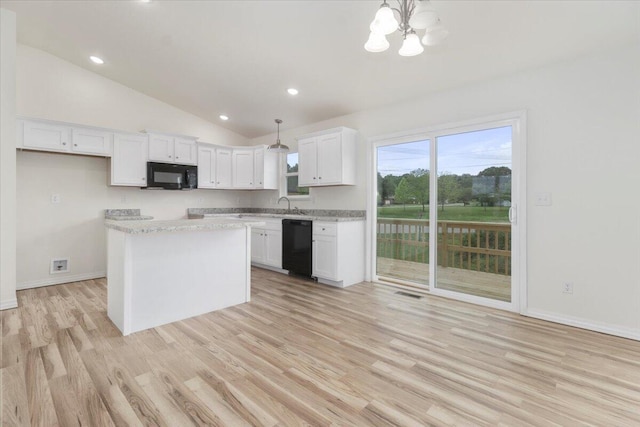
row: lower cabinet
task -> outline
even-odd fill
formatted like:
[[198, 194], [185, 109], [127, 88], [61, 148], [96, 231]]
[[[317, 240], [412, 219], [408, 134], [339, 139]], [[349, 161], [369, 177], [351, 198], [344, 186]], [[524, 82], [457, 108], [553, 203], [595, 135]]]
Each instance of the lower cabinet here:
[[282, 231], [281, 220], [265, 220], [261, 218], [258, 220], [266, 222], [265, 227], [256, 227], [252, 228], [251, 245], [251, 259], [252, 263], [274, 267], [278, 268], [282, 268]]
[[314, 221], [312, 236], [312, 275], [318, 278], [319, 282], [335, 286], [346, 287], [363, 281], [365, 274], [365, 221], [346, 221], [332, 222]]

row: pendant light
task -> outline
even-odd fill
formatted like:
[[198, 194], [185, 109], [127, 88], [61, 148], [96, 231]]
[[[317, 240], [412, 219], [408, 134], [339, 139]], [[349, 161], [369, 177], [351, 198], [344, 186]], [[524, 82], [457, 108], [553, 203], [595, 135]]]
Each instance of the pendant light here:
[[277, 123], [277, 139], [276, 143], [268, 146], [268, 150], [275, 152], [284, 153], [289, 151], [289, 147], [281, 143], [279, 135], [279, 127], [283, 120], [279, 119], [275, 119], [275, 123]]

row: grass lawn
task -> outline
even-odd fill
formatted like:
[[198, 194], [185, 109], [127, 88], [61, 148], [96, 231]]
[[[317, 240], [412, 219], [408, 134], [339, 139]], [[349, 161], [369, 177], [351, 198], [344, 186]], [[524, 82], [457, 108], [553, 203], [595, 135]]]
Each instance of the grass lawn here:
[[[490, 207], [451, 205], [445, 205], [444, 210], [438, 205], [438, 220], [463, 221], [498, 222], [508, 222], [508, 207]], [[381, 218], [423, 219], [429, 219], [429, 206], [426, 206], [424, 212], [421, 205], [391, 205], [389, 206], [378, 207], [378, 216]]]

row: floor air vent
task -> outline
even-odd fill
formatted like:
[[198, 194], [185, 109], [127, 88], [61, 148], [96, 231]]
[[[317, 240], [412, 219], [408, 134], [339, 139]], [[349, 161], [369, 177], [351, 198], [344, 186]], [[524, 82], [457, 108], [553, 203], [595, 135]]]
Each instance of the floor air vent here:
[[422, 296], [405, 292], [401, 291], [398, 291], [394, 293], [396, 294], [413, 298], [418, 299], [422, 298]]

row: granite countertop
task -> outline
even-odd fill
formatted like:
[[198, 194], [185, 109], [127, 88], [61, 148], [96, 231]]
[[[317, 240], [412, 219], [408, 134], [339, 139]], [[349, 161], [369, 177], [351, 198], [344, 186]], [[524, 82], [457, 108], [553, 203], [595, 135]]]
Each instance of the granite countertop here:
[[164, 232], [203, 231], [227, 229], [234, 229], [255, 226], [264, 226], [265, 222], [226, 218], [208, 218], [204, 219], [159, 220], [156, 221], [144, 220], [117, 221], [111, 220], [105, 221], [105, 227], [130, 234], [146, 234]]
[[152, 220], [154, 216], [142, 215], [141, 216], [140, 209], [105, 209], [105, 219], [108, 220], [122, 221], [143, 220]]
[[155, 217], [151, 216], [141, 215], [105, 215], [105, 220], [122, 221], [144, 220], [151, 220]]
[[280, 214], [258, 213], [235, 214], [233, 213], [222, 214], [215, 213], [217, 214], [190, 214], [189, 218], [193, 219], [222, 218], [238, 219], [249, 218], [267, 218], [290, 219], [295, 219], [317, 221], [335, 222], [358, 221], [364, 221], [365, 217], [353, 217], [331, 216], [298, 215], [294, 214]]

